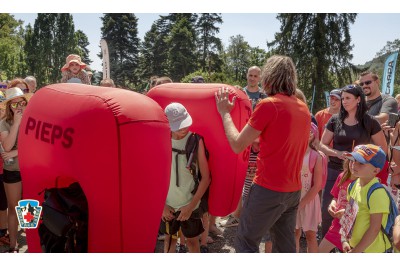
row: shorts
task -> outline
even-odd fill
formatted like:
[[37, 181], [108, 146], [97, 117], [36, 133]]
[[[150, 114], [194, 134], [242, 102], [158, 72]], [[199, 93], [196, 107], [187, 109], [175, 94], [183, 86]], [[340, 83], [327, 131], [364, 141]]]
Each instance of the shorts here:
[[[179, 230], [180, 229], [185, 237], [188, 238], [193, 238], [200, 235], [204, 230], [199, 209], [195, 209], [197, 210], [193, 211], [191, 216], [188, 220], [184, 221], [179, 221], [175, 219], [166, 222], [162, 221], [160, 227], [160, 232], [163, 234], [171, 235], [175, 235]], [[176, 219], [179, 215], [180, 211], [178, 211], [174, 213]]]
[[4, 174], [0, 174], [0, 211], [3, 211], [7, 209], [7, 200], [5, 191], [3, 181]]
[[8, 184], [20, 182], [22, 181], [20, 171], [12, 171], [4, 170], [4, 175], [3, 182]]

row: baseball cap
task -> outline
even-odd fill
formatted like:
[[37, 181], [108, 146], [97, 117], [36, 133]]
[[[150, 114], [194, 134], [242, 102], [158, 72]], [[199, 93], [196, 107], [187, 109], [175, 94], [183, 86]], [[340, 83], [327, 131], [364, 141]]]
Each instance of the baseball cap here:
[[201, 76], [196, 76], [192, 78], [191, 83], [203, 83], [205, 82], [203, 77]]
[[330, 96], [333, 96], [339, 99], [340, 101], [341, 97], [341, 90], [339, 89], [334, 89], [330, 92]]
[[368, 163], [374, 166], [374, 167], [382, 169], [384, 167], [386, 160], [386, 155], [382, 149], [378, 146], [370, 144], [365, 144], [367, 145], [359, 145], [355, 147], [352, 153], [345, 153], [344, 156], [349, 159], [352, 160], [359, 162], [363, 164], [367, 164]]
[[168, 119], [170, 125], [171, 131], [175, 132], [183, 128], [188, 127], [192, 125], [192, 119], [190, 115], [182, 104], [178, 103], [170, 103], [165, 109], [165, 113]]

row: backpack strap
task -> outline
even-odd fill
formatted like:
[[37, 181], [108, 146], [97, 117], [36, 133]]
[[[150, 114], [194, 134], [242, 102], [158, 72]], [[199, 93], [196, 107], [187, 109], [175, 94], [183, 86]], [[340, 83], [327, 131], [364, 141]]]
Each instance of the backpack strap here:
[[[386, 193], [389, 199], [389, 212], [387, 220], [387, 223], [389, 223], [390, 215], [392, 208], [392, 203], [390, 194], [380, 182], [373, 184], [369, 189], [367, 193], [367, 201], [368, 209], [370, 209], [370, 206], [369, 201], [372, 194], [375, 190], [382, 188]], [[385, 234], [389, 241], [390, 240], [391, 240], [389, 233], [386, 229], [386, 227], [383, 227], [382, 222], [381, 225], [381, 231]]]
[[350, 195], [350, 193], [355, 184], [355, 183], [357, 180], [358, 179], [355, 180], [349, 184], [347, 191], [347, 194]]
[[175, 159], [176, 176], [176, 186], [179, 187], [179, 180], [178, 163], [178, 156], [181, 155], [185, 155], [186, 153], [186, 151], [185, 150], [181, 150], [174, 148], [171, 149], [173, 150], [171, 151], [176, 152]]

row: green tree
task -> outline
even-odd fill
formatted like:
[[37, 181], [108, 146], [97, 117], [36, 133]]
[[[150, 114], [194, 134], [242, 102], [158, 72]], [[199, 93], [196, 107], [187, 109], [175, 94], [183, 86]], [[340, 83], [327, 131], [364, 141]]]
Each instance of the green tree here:
[[299, 81], [298, 85], [300, 89], [304, 90], [306, 94], [311, 95], [314, 87], [316, 88], [315, 102], [314, 106], [317, 110], [325, 106], [325, 102], [324, 91], [351, 83], [353, 79], [352, 74], [356, 67], [351, 64], [352, 56], [351, 51], [353, 47], [351, 44], [350, 25], [354, 23], [357, 15], [349, 13], [330, 14], [322, 13], [309, 13], [305, 14], [278, 14], [277, 18], [281, 23], [280, 32], [275, 34], [275, 40], [267, 44], [274, 54], [283, 54], [291, 57], [296, 65], [298, 73]]
[[228, 74], [232, 76], [237, 83], [242, 84], [246, 79], [247, 71], [250, 65], [250, 46], [247, 41], [245, 41], [243, 35], [238, 35], [234, 36], [231, 36], [229, 42], [230, 43], [227, 49], [226, 56], [226, 70]]
[[53, 32], [54, 36], [53, 43], [52, 47], [53, 47], [51, 70], [50, 82], [55, 83], [61, 79], [61, 73], [60, 69], [65, 63], [66, 57], [70, 54], [74, 53], [77, 43], [75, 37], [75, 29], [72, 15], [68, 13], [60, 13], [55, 18]]
[[269, 57], [269, 53], [262, 49], [257, 46], [258, 47], [251, 47], [250, 50], [250, 62], [249, 66], [257, 66], [261, 68], [265, 63], [267, 58]]
[[89, 65], [93, 62], [90, 58], [89, 54], [90, 52], [88, 48], [89, 44], [88, 38], [86, 34], [80, 30], [79, 30], [75, 32], [75, 40], [77, 44], [76, 50], [76, 54], [80, 55], [82, 59], [82, 61], [88, 65]]
[[11, 79], [16, 78], [17, 74], [21, 72], [21, 68], [20, 61], [23, 57], [21, 49], [24, 40], [21, 36], [21, 29], [22, 21], [17, 21], [12, 15], [5, 13], [0, 13], [0, 79]]
[[[391, 54], [395, 52], [399, 52], [400, 48], [400, 39], [396, 39], [393, 41], [388, 41], [386, 45], [375, 55], [376, 59], [374, 60], [375, 66], [377, 60], [380, 64], [379, 63], [380, 68], [378, 69], [371, 69], [374, 71], [381, 77], [383, 77], [384, 65], [387, 57]], [[397, 61], [395, 73], [394, 90], [393, 95], [400, 93], [400, 68], [399, 64], [400, 58], [398, 56]]]
[[110, 73], [111, 77], [117, 85], [130, 88], [129, 87], [138, 85], [139, 79], [137, 71], [139, 64], [139, 47], [140, 41], [138, 37], [137, 38], [138, 32], [137, 26], [138, 20], [134, 14], [128, 13], [124, 14], [108, 13], [101, 18], [103, 23], [101, 30], [102, 36], [107, 42], [109, 50], [110, 62]]
[[220, 52], [222, 49], [222, 43], [220, 38], [216, 37], [216, 34], [218, 34], [220, 29], [215, 24], [222, 24], [223, 22], [221, 14], [215, 13], [204, 13], [200, 15], [196, 25], [198, 36], [199, 57], [199, 61], [200, 67], [203, 71], [208, 71], [209, 73], [213, 71], [221, 71], [222, 60], [219, 56]]
[[168, 53], [169, 70], [170, 78], [175, 81], [179, 81], [185, 76], [190, 73], [194, 71], [196, 67], [196, 57], [195, 53], [196, 49], [196, 44], [195, 31], [193, 25], [190, 21], [187, 16], [181, 16], [177, 22], [173, 24], [170, 35], [167, 39], [166, 42], [169, 48]]

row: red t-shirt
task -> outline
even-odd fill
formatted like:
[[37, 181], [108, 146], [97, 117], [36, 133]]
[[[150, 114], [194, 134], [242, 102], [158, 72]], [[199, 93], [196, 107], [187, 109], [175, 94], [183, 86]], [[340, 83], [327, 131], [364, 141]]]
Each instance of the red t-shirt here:
[[257, 173], [253, 182], [268, 189], [280, 192], [294, 192], [302, 189], [300, 173], [302, 166], [304, 155], [308, 146], [308, 142], [310, 133], [310, 124], [311, 118], [310, 113], [306, 105], [294, 96], [289, 96], [282, 94], [278, 94], [264, 99], [257, 105], [248, 123], [252, 127], [261, 132], [260, 139], [260, 152], [257, 159]]
[[333, 115], [328, 112], [328, 108], [325, 109], [320, 111], [316, 113], [315, 117], [317, 121], [318, 125], [319, 135], [320, 140], [322, 137], [322, 135], [324, 131], [326, 123], [327, 123], [332, 116]]

